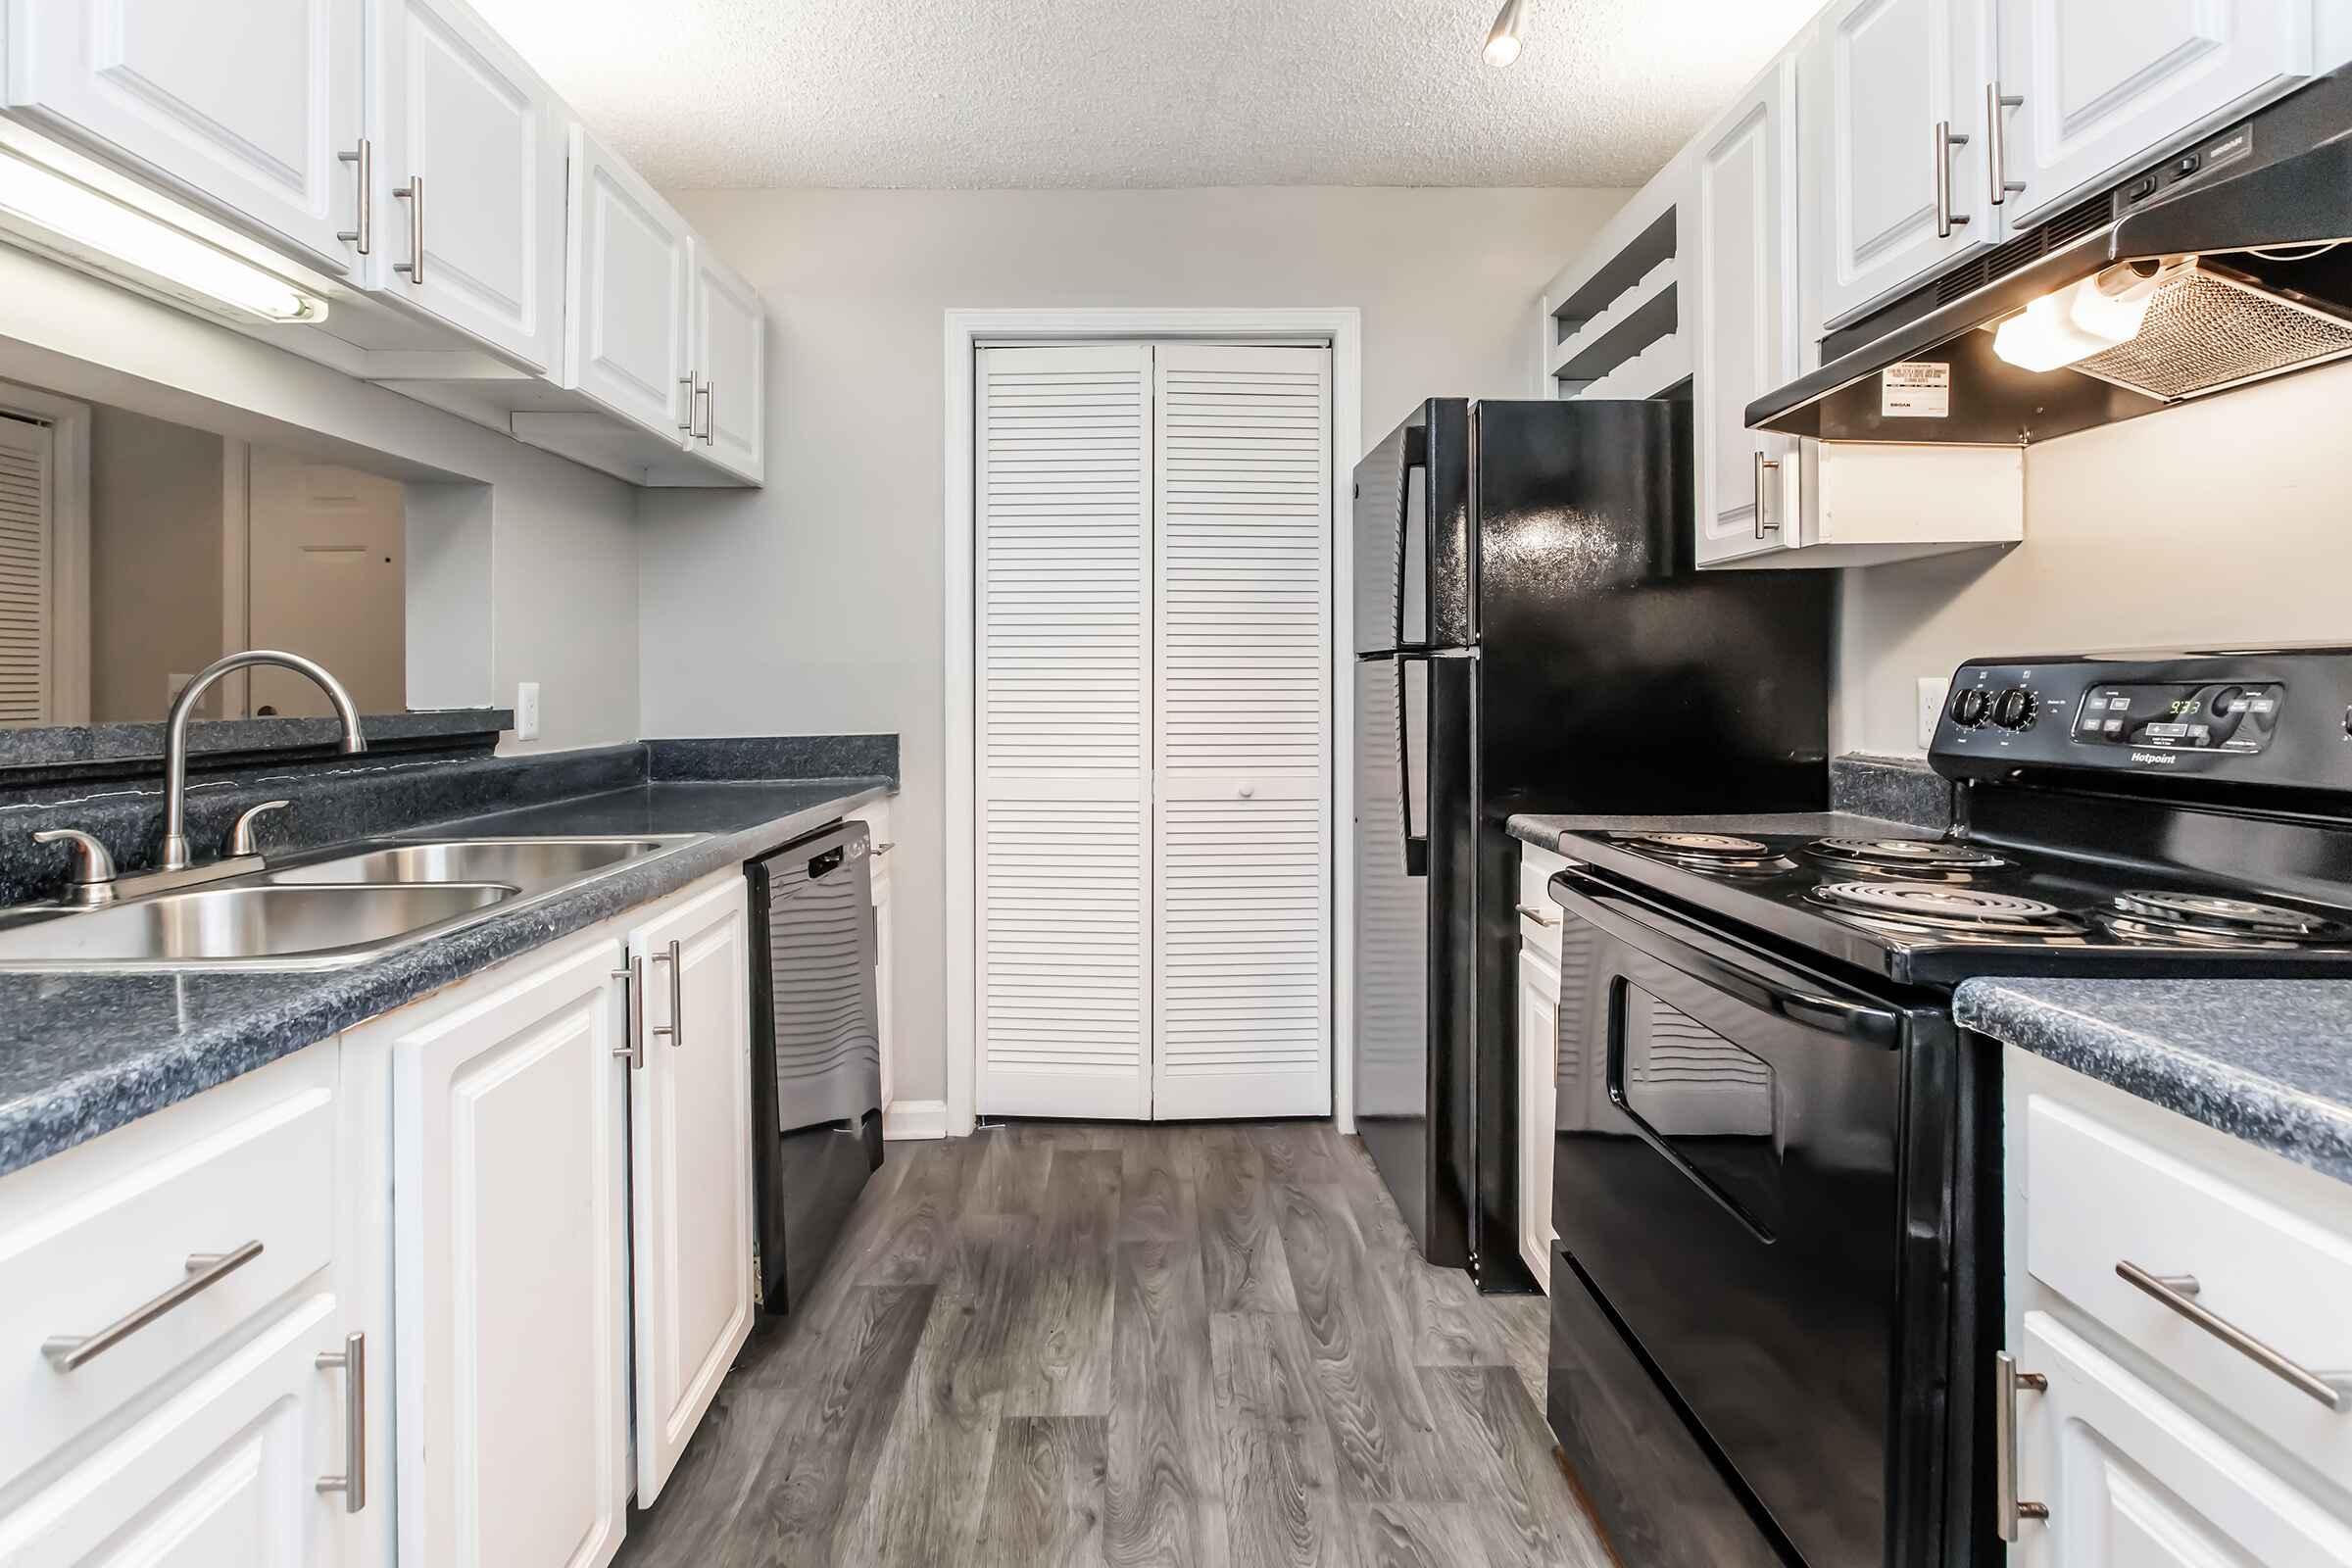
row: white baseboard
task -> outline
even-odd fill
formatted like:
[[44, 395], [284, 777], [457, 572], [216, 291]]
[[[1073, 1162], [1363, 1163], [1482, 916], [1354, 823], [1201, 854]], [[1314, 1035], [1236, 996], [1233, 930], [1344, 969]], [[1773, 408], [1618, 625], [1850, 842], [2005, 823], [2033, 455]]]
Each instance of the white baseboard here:
[[883, 1137], [891, 1141], [942, 1139], [947, 1136], [947, 1106], [944, 1100], [895, 1101], [885, 1106], [883, 1116]]

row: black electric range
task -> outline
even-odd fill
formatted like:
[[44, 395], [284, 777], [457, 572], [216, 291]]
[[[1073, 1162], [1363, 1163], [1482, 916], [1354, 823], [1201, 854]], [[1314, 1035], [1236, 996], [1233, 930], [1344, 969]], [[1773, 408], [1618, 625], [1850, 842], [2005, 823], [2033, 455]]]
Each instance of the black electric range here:
[[1947, 1568], [1998, 1561], [1990, 1456], [1990, 1372], [1999, 1333], [1998, 1051], [1953, 1025], [1949, 992], [1964, 978], [2004, 974], [2295, 976], [2352, 974], [2352, 649], [2308, 649], [1974, 661], [1960, 668], [1930, 760], [1957, 787], [1951, 830], [1833, 838], [1707, 820], [1702, 831], [1571, 832], [1561, 839], [1562, 987], [1556, 1047], [1550, 1419], [1624, 1560], [1670, 1568]]

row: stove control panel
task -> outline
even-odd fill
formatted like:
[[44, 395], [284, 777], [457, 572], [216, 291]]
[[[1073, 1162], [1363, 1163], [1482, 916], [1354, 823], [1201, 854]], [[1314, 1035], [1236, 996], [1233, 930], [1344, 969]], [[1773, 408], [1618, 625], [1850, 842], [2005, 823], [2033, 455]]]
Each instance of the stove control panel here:
[[1959, 668], [1931, 751], [1932, 763], [1947, 777], [1996, 778], [2062, 769], [2093, 769], [2157, 776], [2212, 778], [2258, 786], [2352, 793], [2352, 648], [2063, 657], [2050, 660], [1974, 660]]

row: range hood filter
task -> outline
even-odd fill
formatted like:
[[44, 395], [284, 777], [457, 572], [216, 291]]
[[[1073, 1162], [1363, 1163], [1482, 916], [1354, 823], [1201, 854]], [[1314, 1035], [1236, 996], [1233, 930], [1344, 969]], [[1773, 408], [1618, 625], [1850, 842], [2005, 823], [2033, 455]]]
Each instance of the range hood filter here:
[[2352, 354], [2352, 321], [2311, 309], [2229, 275], [2206, 263], [2193, 266], [2157, 287], [2140, 332], [2131, 340], [2075, 363], [2070, 368], [2158, 399], [2175, 400], [2225, 389], [2277, 372]]

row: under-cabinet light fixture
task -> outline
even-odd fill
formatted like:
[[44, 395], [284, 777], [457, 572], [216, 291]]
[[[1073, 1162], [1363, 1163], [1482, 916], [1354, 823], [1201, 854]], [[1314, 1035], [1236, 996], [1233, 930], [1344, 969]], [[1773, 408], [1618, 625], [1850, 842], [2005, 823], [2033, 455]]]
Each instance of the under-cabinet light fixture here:
[[1484, 57], [1487, 63], [1497, 68], [1508, 67], [1519, 58], [1523, 45], [1526, 0], [1505, 0], [1491, 29], [1484, 48]]
[[2053, 371], [2132, 341], [2139, 335], [2158, 287], [2186, 269], [2178, 264], [2144, 271], [2127, 263], [2032, 301], [2022, 312], [2000, 322], [1995, 330], [1994, 353], [2005, 362], [2032, 371]]
[[89, 266], [239, 317], [279, 324], [316, 322], [328, 316], [327, 302], [170, 223], [8, 151], [0, 150], [0, 227], [41, 250], [65, 255]]

